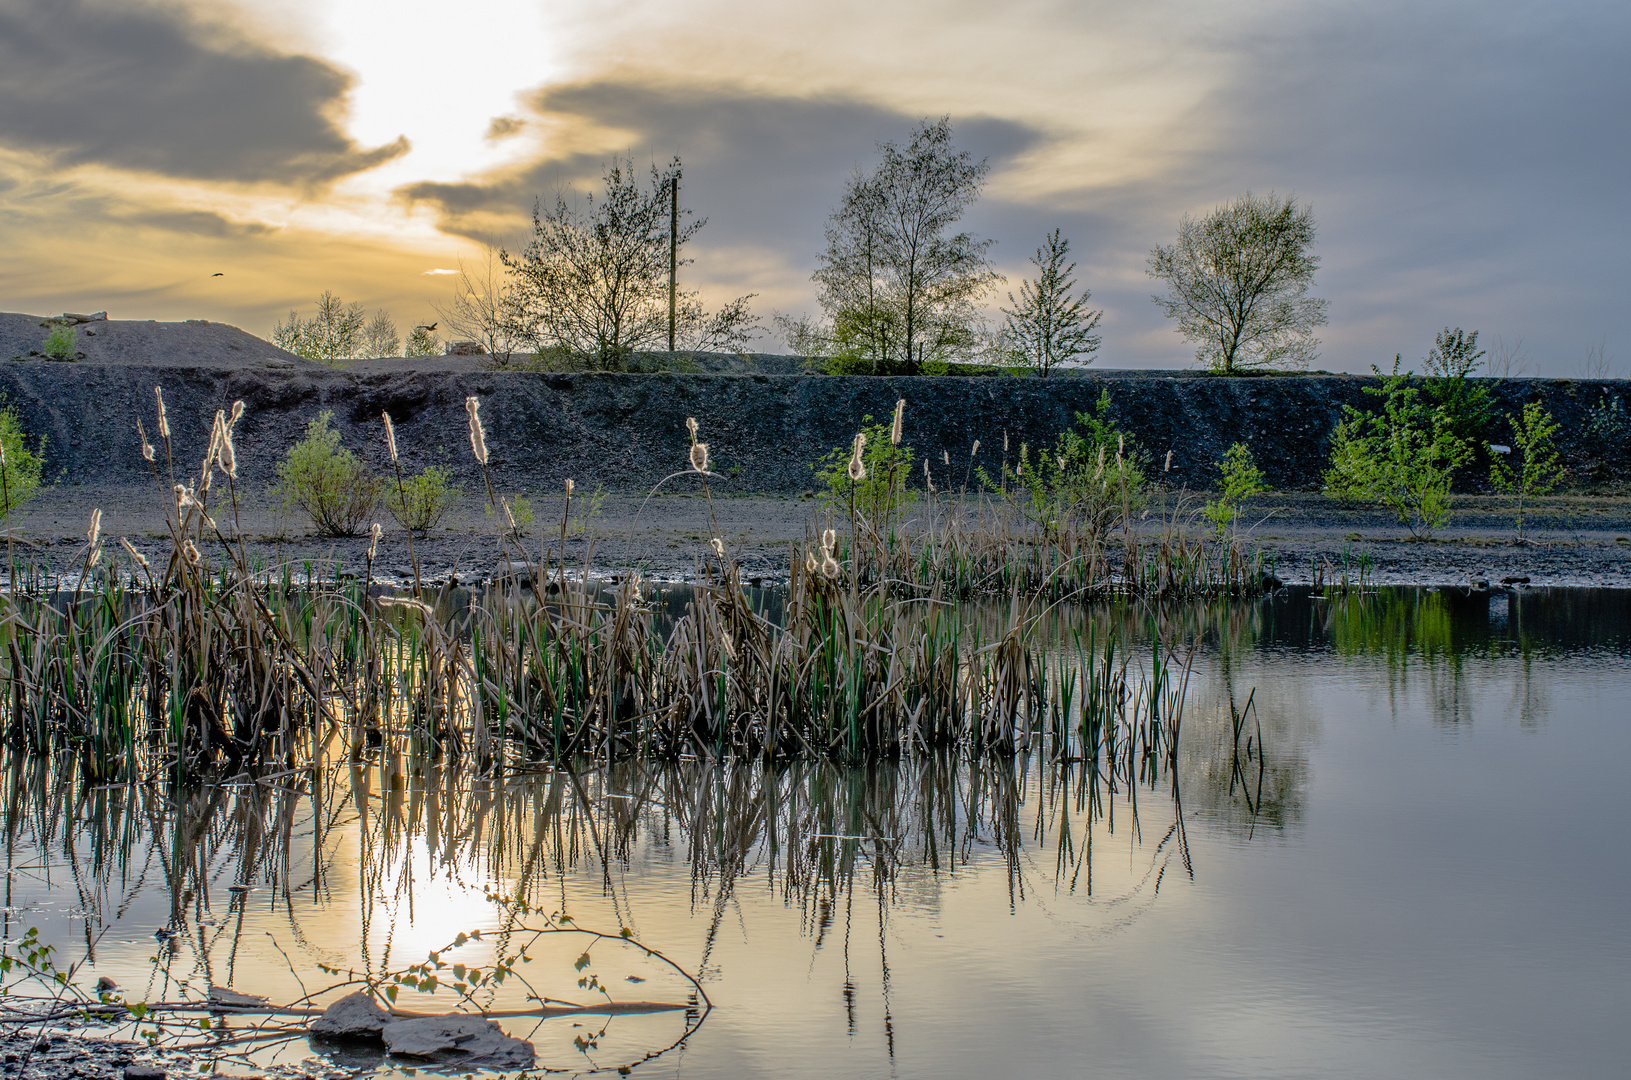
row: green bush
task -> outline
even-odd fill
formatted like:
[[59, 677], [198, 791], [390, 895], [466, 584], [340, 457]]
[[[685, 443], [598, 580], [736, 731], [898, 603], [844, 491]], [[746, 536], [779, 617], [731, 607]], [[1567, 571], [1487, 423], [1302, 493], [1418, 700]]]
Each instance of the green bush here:
[[901, 507], [917, 500], [917, 492], [907, 484], [912, 478], [913, 453], [909, 446], [892, 444], [890, 440], [892, 422], [874, 424], [871, 414], [862, 417], [861, 433], [867, 438], [862, 455], [866, 476], [858, 481], [851, 481], [848, 470], [853, 454], [853, 442], [834, 448], [813, 466], [817, 482], [826, 488], [821, 497], [827, 505], [848, 510], [852, 503], [857, 514], [866, 521], [880, 525]]
[[1448, 520], [1451, 504], [1451, 481], [1455, 470], [1471, 457], [1471, 449], [1453, 432], [1453, 419], [1444, 405], [1433, 406], [1423, 403], [1408, 371], [1401, 375], [1397, 358], [1391, 375], [1385, 376], [1383, 388], [1366, 388], [1366, 392], [1384, 399], [1381, 413], [1367, 413], [1345, 405], [1346, 414], [1333, 433], [1331, 465], [1325, 476], [1325, 492], [1335, 498], [1374, 502], [1387, 507], [1417, 536], [1428, 536]]
[[1494, 456], [1491, 468], [1491, 481], [1494, 488], [1514, 499], [1516, 528], [1519, 541], [1523, 540], [1524, 510], [1525, 502], [1553, 491], [1565, 474], [1553, 439], [1560, 426], [1538, 402], [1525, 404], [1520, 417], [1507, 417], [1514, 433], [1509, 462]]
[[58, 323], [50, 332], [41, 348], [41, 352], [47, 359], [61, 361], [74, 360], [77, 354], [77, 343], [73, 326]]
[[1201, 512], [1213, 525], [1219, 538], [1223, 537], [1239, 518], [1240, 500], [1268, 490], [1263, 474], [1256, 464], [1254, 457], [1246, 444], [1237, 442], [1231, 446], [1217, 466], [1222, 477], [1222, 486], [1218, 498], [1207, 502]]
[[305, 438], [292, 446], [278, 466], [279, 482], [272, 491], [288, 507], [299, 507], [309, 515], [321, 537], [361, 536], [368, 528], [383, 491], [383, 484], [364, 467], [351, 452], [340, 446], [340, 433], [330, 427], [333, 412], [325, 410], [308, 425]]
[[450, 483], [451, 470], [444, 466], [431, 466], [414, 476], [403, 478], [399, 487], [388, 484], [385, 496], [386, 508], [402, 527], [420, 535], [427, 532], [447, 514], [462, 493]]
[[8, 519], [14, 509], [29, 499], [37, 492], [41, 481], [45, 440], [43, 434], [39, 439], [37, 450], [31, 451], [26, 444], [25, 437], [15, 410], [9, 406], [0, 407], [0, 447], [3, 451], [3, 463], [0, 467], [0, 517]]

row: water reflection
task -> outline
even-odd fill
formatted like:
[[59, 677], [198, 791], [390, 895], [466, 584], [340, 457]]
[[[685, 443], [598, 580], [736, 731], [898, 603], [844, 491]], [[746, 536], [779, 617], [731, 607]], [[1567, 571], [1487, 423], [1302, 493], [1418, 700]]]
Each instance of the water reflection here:
[[[460, 929], [514, 928], [483, 895], [490, 890], [615, 931], [624, 926], [669, 952], [744, 1013], [764, 988], [805, 978], [816, 1000], [800, 1013], [815, 1027], [829, 993], [845, 1038], [894, 1060], [903, 1015], [928, 1008], [923, 973], [1003, 918], [1044, 918], [1064, 949], [1115, 939], [1158, 915], [1166, 895], [1225, 877], [1240, 852], [1285, 843], [1307, 830], [1318, 787], [1315, 766], [1336, 688], [1379, 700], [1395, 721], [1419, 711], [1447, 733], [1512, 715], [1525, 730], [1541, 730], [1560, 703], [1558, 664], [1599, 665], [1631, 654], [1631, 604], [1624, 593], [1585, 590], [1468, 592], [1399, 590], [1327, 598], [1290, 590], [1250, 603], [1056, 609], [1048, 616], [1062, 656], [1086, 625], [1145, 650], [1152, 636], [1201, 642], [1174, 769], [1119, 771], [1038, 745], [1034, 753], [970, 760], [943, 754], [850, 769], [828, 762], [640, 761], [491, 778], [412, 746], [380, 748], [369, 761], [336, 760], [210, 788], [92, 784], [79, 775], [73, 754], [53, 761], [11, 752], [0, 768], [7, 847], [7, 940], [28, 924], [80, 949], [138, 1000], [164, 1000], [229, 985], [289, 1001], [324, 982], [318, 964], [376, 978], [422, 959]], [[621, 1017], [588, 1057], [562, 1023], [529, 1030], [551, 1068], [617, 1067], [663, 1051], [686, 1032], [687, 1016]], [[619, 989], [658, 1001], [685, 991], [629, 957], [604, 962]], [[567, 964], [537, 980], [545, 993], [569, 1000], [580, 993]], [[820, 1040], [802, 1028], [754, 1037]], [[494, 1006], [525, 1005], [495, 993]]]

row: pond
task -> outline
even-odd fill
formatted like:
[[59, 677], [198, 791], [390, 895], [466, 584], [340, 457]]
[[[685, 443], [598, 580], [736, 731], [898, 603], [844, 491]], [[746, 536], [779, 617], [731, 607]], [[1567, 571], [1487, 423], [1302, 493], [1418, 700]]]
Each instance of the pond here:
[[[946, 755], [866, 766], [638, 761], [485, 780], [451, 763], [394, 751], [202, 789], [81, 785], [70, 768], [14, 755], [5, 765], [6, 940], [36, 926], [82, 982], [110, 976], [132, 1002], [201, 997], [214, 985], [290, 1003], [356, 973], [377, 977], [427, 959], [482, 965], [518, 946], [516, 928], [561, 912], [612, 940], [548, 934], [530, 947], [525, 977], [477, 995], [481, 1005], [524, 1011], [535, 997], [591, 1002], [590, 975], [614, 998], [684, 1006], [656, 1013], [504, 1020], [537, 1047], [539, 1068], [661, 1077], [1151, 1077], [1602, 1076], [1618, 1074], [1631, 1051], [1624, 1010], [1631, 997], [1631, 851], [1623, 832], [1631, 811], [1631, 594], [1604, 590], [1435, 591], [1401, 588], [1328, 599], [1289, 589], [1260, 600], [1166, 608], [1158, 617], [1197, 640], [1175, 770], [1129, 785], [1040, 751], [971, 762]], [[317, 1059], [391, 1075], [396, 1064], [287, 1037], [231, 1046], [216, 1066], [233, 1072]], [[1060, 614], [1060, 626], [1117, 627], [1136, 654], [1153, 612], [1131, 605]], [[452, 1006], [450, 968], [435, 995], [403, 988], [398, 1005], [426, 1011]], [[711, 1012], [675, 972], [618, 937], [623, 929], [700, 980]], [[480, 929], [483, 937], [447, 951], [455, 935]], [[489, 894], [525, 900], [531, 915]]]

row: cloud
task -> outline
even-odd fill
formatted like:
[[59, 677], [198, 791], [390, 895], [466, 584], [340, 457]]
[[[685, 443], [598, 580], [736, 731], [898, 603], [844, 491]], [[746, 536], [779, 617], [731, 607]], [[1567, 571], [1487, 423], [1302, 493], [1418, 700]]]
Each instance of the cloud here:
[[151, 211], [130, 215], [129, 220], [169, 231], [214, 238], [229, 238], [233, 239], [265, 236], [278, 231], [275, 227], [257, 222], [237, 222], [211, 211]]
[[460, 272], [456, 269], [438, 268], [432, 268], [432, 269], [424, 271], [422, 276], [443, 276], [456, 275]]
[[408, 151], [406, 138], [370, 150], [358, 146], [337, 124], [352, 78], [321, 59], [282, 53], [190, 23], [183, 9], [131, 2], [105, 5], [82, 0], [5, 0], [0, 5], [0, 144], [46, 153], [58, 167], [91, 163], [191, 179], [313, 185], [373, 167]]
[[[814, 259], [823, 223], [851, 170], [875, 160], [877, 142], [906, 139], [921, 116], [856, 99], [772, 95], [720, 84], [654, 85], [611, 79], [544, 88], [526, 102], [550, 137], [544, 154], [521, 166], [463, 183], [418, 183], [398, 190], [409, 204], [431, 206], [443, 231], [485, 241], [512, 238], [527, 227], [533, 202], [566, 188], [588, 191], [598, 186], [603, 165], [613, 156], [633, 156], [638, 167], [680, 156], [683, 166], [682, 199], [710, 222], [696, 243], [719, 247], [775, 247], [800, 262]], [[1043, 134], [1020, 121], [985, 117], [954, 117], [958, 145], [998, 167], [1037, 145]]]
[[525, 121], [518, 117], [512, 116], [497, 116], [492, 118], [485, 136], [486, 140], [499, 140], [510, 137], [522, 131], [525, 126]]

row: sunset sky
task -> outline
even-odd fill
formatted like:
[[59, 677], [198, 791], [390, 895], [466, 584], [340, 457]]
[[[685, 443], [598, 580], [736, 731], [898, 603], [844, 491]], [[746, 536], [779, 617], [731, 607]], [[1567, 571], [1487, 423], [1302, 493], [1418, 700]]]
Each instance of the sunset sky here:
[[715, 301], [754, 291], [758, 313], [813, 311], [812, 271], [824, 221], [850, 172], [925, 116], [951, 115], [960, 145], [991, 161], [990, 183], [968, 226], [996, 241], [992, 254], [1014, 292], [1046, 230], [1062, 228], [1104, 318], [1101, 366], [1188, 366], [1194, 355], [1151, 304], [1145, 258], [1185, 213], [1200, 214], [1247, 189], [1293, 193], [1312, 204], [1320, 229], [1315, 294], [1331, 301], [1319, 367], [1341, 371], [1421, 357], [1444, 325], [1482, 329], [1485, 345], [1521, 343], [1532, 373], [1581, 375], [1590, 347], [1605, 346], [1615, 375], [1630, 374], [1626, 192], [1631, 174], [1631, 7], [1613, 3], [1422, 2], [904, 2], [426, 0], [0, 0], [0, 311], [108, 310], [113, 318], [220, 319], [264, 336], [292, 305], [307, 308], [321, 289], [392, 312], [402, 328], [430, 318], [460, 258], [479, 257], [482, 241], [523, 242], [533, 198], [594, 184], [609, 155], [685, 163], [685, 203], [710, 220], [693, 245], [690, 284]]

